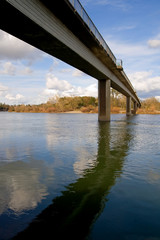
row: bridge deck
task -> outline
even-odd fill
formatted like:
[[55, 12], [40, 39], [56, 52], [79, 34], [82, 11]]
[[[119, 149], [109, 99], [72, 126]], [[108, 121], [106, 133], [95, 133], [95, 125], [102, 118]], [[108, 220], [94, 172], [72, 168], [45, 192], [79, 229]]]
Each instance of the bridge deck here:
[[124, 72], [117, 69], [116, 63], [113, 55], [107, 53], [103, 46], [99, 42], [90, 29], [80, 16], [75, 10], [70, 2], [66, 0], [53, 1], [47, 0], [20, 0], [1, 0], [0, 5], [0, 28], [9, 33], [42, 50], [47, 53], [60, 59], [77, 68], [91, 76], [99, 80], [111, 79], [111, 86], [122, 93], [126, 96], [131, 96], [134, 101], [140, 106], [140, 102], [129, 80]]

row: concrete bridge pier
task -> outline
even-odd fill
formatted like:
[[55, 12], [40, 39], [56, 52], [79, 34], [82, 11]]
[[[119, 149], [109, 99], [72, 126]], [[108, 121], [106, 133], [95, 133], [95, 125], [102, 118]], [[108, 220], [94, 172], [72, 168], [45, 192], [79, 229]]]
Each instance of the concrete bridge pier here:
[[98, 106], [99, 104], [98, 109], [99, 109], [98, 112], [98, 120], [100, 121], [104, 121], [109, 122], [110, 120], [110, 88], [111, 84], [110, 79], [105, 79], [107, 80], [99, 80], [98, 83]]
[[133, 109], [133, 114], [136, 114], [137, 110], [138, 107], [136, 102], [134, 102]]
[[131, 98], [132, 97], [128, 96], [126, 98], [126, 115], [129, 116], [131, 115]]

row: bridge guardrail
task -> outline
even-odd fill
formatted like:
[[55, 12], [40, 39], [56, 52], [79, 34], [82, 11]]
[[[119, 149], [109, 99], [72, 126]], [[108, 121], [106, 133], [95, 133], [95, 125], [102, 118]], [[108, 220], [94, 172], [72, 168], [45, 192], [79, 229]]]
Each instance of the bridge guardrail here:
[[[117, 63], [117, 59], [116, 58], [109, 47], [100, 33], [93, 22], [90, 18], [80, 2], [78, 1], [80, 0], [68, 0], [71, 4], [73, 7], [77, 12], [84, 22], [85, 22], [92, 33], [98, 41], [101, 46], [103, 47], [106, 52], [116, 65], [120, 65], [122, 69], [123, 70], [122, 64], [122, 60], [119, 61], [119, 63]], [[124, 71], [123, 72], [122, 70], [124, 76], [128, 82], [128, 83], [133, 91], [135, 92], [135, 91], [130, 81]]]
[[68, 0], [72, 5], [77, 12], [85, 23], [86, 23], [90, 30], [93, 34], [100, 44], [101, 45], [102, 45], [105, 50], [110, 57], [115, 63], [116, 65], [116, 59], [114, 55], [109, 47], [96, 27], [93, 22], [90, 18], [85, 10], [79, 1], [80, 0]]

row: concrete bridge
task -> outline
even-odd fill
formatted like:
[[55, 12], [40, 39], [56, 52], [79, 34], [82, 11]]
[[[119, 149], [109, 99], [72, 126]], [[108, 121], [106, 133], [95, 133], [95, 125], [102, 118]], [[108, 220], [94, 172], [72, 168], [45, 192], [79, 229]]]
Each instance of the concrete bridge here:
[[98, 80], [99, 113], [99, 121], [110, 121], [110, 87], [114, 88], [126, 96], [126, 114], [131, 116], [131, 101], [132, 99], [134, 108], [132, 112], [136, 114], [137, 107], [141, 106], [140, 101], [131, 83], [123, 70], [121, 62], [117, 62], [116, 58], [112, 52], [78, 0], [59, 0], [55, 1], [45, 0], [0, 0], [0, 29], [1, 29], [45, 52], [60, 59], [65, 62], [73, 66]]

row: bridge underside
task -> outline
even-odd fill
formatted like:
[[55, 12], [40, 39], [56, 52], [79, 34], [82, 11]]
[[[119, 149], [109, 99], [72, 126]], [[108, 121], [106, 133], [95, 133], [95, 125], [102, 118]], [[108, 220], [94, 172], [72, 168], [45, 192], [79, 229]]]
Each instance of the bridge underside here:
[[[115, 64], [102, 47], [98, 44], [96, 39], [82, 22], [77, 16], [69, 4], [65, 1], [60, 0], [54, 3], [47, 0], [43, 1], [35, 0], [7, 0], [0, 0], [0, 29], [1, 29], [45, 52], [67, 63], [95, 78], [100, 82], [110, 79], [110, 86], [123, 94], [127, 97], [131, 97], [135, 104], [136, 105], [140, 105], [139, 99], [135, 94], [133, 89], [126, 80], [123, 74], [117, 69]], [[65, 10], [65, 18], [64, 15], [64, 8]], [[66, 20], [66, 26], [64, 23]]]

